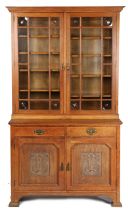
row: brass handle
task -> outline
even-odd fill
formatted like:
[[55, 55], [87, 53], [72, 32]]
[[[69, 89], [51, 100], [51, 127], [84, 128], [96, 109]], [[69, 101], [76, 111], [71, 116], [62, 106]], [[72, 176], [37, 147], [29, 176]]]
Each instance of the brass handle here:
[[92, 135], [96, 133], [96, 129], [94, 128], [90, 128], [86, 130], [87, 134]]
[[62, 65], [62, 69], [64, 72], [65, 69], [65, 65], [63, 63]]
[[38, 135], [42, 135], [46, 133], [46, 131], [41, 129], [36, 129], [35, 131], [34, 129], [34, 134]]
[[70, 70], [70, 66], [71, 65], [67, 64], [66, 69], [68, 72]]
[[71, 169], [71, 165], [70, 167], [69, 161], [66, 166], [66, 171], [70, 171]]
[[60, 168], [60, 171], [64, 171], [64, 165], [62, 161]]

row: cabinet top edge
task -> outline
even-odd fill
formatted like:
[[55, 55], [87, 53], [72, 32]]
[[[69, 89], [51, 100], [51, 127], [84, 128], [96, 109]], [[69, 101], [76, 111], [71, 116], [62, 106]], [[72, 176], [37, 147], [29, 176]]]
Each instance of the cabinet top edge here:
[[28, 125], [33, 126], [40, 125], [45, 126], [43, 125], [48, 126], [60, 126], [58, 127], [63, 126], [83, 126], [88, 125], [86, 126], [92, 125], [96, 125], [109, 126], [116, 125], [114, 126], [118, 125], [117, 126], [122, 124], [121, 120], [119, 119], [107, 119], [103, 120], [99, 119], [93, 119], [89, 120], [91, 119], [82, 120], [78, 119], [73, 120], [69, 119], [71, 120], [49, 120], [51, 119], [47, 120], [46, 119], [40, 120], [26, 120], [28, 119], [24, 120], [23, 119], [21, 120], [11, 119], [9, 123], [9, 125], [24, 126], [27, 124]]
[[53, 7], [55, 6], [51, 7], [52, 6], [48, 7], [14, 7], [8, 6], [10, 7], [6, 7], [9, 11], [10, 12], [14, 13], [17, 12], [15, 13], [26, 12], [30, 12], [34, 13], [39, 12], [61, 12], [59, 13], [64, 12], [89, 12], [87, 13], [96, 12], [119, 12], [126, 6], [86, 6], [88, 7], [82, 6], [77, 7], [75, 6], [71, 7], [65, 6], [67, 7]]

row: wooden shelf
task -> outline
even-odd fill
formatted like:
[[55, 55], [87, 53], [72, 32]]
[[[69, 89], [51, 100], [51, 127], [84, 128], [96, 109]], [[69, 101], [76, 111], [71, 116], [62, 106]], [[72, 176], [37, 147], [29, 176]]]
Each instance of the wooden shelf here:
[[107, 97], [109, 98], [113, 95], [107, 94], [103, 94], [102, 97]]
[[30, 54], [35, 55], [49, 55], [49, 52], [30, 52]]
[[[90, 78], [101, 77], [101, 74], [81, 74], [82, 78]], [[80, 74], [71, 74], [71, 77], [74, 78], [80, 77]]]
[[30, 54], [35, 55], [50, 55], [48, 54], [55, 55], [59, 55], [61, 53], [59, 52], [30, 52]]
[[[30, 69], [30, 72], [49, 72], [49, 69], [43, 69], [33, 68], [35, 69]], [[60, 72], [59, 69], [50, 69], [51, 72]]]
[[19, 92], [28, 92], [28, 88], [27, 90], [25, 89], [20, 89]]
[[25, 35], [18, 35], [19, 38], [27, 38], [29, 36]]
[[39, 101], [46, 101], [50, 102], [48, 101], [55, 102], [57, 101], [58, 102], [61, 100], [57, 99], [50, 99], [50, 101], [48, 97], [48, 99], [31, 99], [30, 97], [30, 101], [36, 101], [34, 102]]
[[90, 78], [101, 77], [101, 74], [82, 74], [82, 77], [85, 78]]
[[102, 38], [99, 36], [83, 36], [80, 38], [90, 40], [94, 40], [97, 39], [95, 40], [100, 39]]
[[28, 99], [20, 99], [19, 97], [19, 101], [28, 101]]
[[102, 98], [103, 103], [105, 101], [112, 101], [112, 99], [107, 98], [109, 99], [104, 99]]
[[31, 89], [30, 92], [60, 92], [60, 90], [58, 89], [54, 89], [49, 91], [49, 89]]
[[80, 65], [80, 63], [73, 63], [70, 65], [75, 66]]
[[103, 57], [112, 57], [112, 54], [104, 54]]
[[103, 37], [103, 39], [111, 40], [112, 39], [111, 35], [110, 37]]
[[103, 77], [110, 78], [113, 76], [111, 75], [103, 75]]
[[19, 69], [19, 72], [28, 72], [28, 69]]
[[47, 36], [43, 35], [30, 35], [30, 38], [47, 38], [45, 39], [50, 38], [60, 38], [59, 35], [50, 35], [52, 36], [45, 35]]
[[20, 63], [22, 62], [18, 63], [18, 65], [28, 65], [28, 63]]
[[112, 66], [112, 63], [103, 63], [103, 65], [108, 65]]
[[[81, 94], [81, 98], [92, 98], [90, 97], [94, 98], [100, 98], [100, 95], [98, 94]], [[80, 94], [71, 94], [70, 98], [76, 98], [80, 98]], [[74, 99], [72, 99], [72, 100], [73, 100]], [[99, 100], [100, 100], [101, 99], [99, 99]]]
[[98, 56], [98, 57], [102, 55], [100, 54], [81, 54], [82, 56], [87, 57], [93, 57]]
[[18, 52], [18, 54], [23, 55], [28, 55], [28, 52]]
[[82, 94], [81, 97], [84, 98], [92, 98], [90, 97], [95, 98], [100, 98], [100, 94]]
[[91, 25], [93, 26], [72, 26], [69, 28], [74, 29], [78, 29], [82, 28], [80, 29], [84, 28], [82, 29], [86, 28], [90, 28], [103, 29], [101, 28], [105, 29], [103, 28], [107, 29], [106, 28], [110, 29], [108, 28], [112, 29], [112, 26], [95, 26]]

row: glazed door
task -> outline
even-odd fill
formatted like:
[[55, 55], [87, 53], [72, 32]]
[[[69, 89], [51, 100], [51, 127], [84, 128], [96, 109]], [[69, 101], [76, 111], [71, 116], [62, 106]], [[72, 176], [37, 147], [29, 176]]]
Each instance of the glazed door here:
[[116, 183], [116, 178], [115, 180], [116, 174], [116, 143], [115, 139], [112, 138], [108, 139], [103, 138], [91, 139], [77, 137], [78, 138], [70, 138], [68, 142], [68, 162], [69, 166], [67, 169], [67, 186], [68, 190], [110, 190], [115, 189]]
[[18, 76], [17, 93], [17, 97], [15, 96], [18, 99], [17, 104], [17, 110], [20, 112], [29, 112], [56, 113], [63, 113], [63, 55], [64, 51], [63, 46], [63, 14], [45, 13], [40, 15], [38, 14], [27, 14], [26, 16], [18, 14], [16, 25], [16, 39], [18, 43], [18, 48], [16, 53], [17, 61]]
[[34, 190], [41, 190], [46, 191], [51, 190], [49, 191], [56, 190], [64, 190], [65, 185], [64, 176], [64, 139], [62, 138], [52, 139], [54, 138], [46, 138], [22, 137], [18, 137], [16, 138], [15, 139], [15, 185], [16, 189], [25, 190], [23, 189]]
[[67, 79], [68, 83], [67, 92], [67, 108], [68, 112], [73, 114], [89, 112], [97, 112], [102, 111], [103, 113], [112, 111], [114, 107], [114, 99], [113, 101], [115, 84], [113, 83], [112, 78], [116, 62], [113, 55], [116, 44], [115, 21], [115, 17], [110, 14], [105, 16], [105, 15], [90, 16], [90, 14], [84, 15], [86, 14], [70, 14], [68, 20], [67, 41], [68, 45], [67, 56]]

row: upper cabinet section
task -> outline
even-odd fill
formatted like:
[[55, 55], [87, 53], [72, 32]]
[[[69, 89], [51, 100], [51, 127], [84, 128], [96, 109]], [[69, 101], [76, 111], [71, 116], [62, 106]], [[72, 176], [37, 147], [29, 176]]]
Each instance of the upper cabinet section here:
[[118, 112], [117, 100], [118, 92], [118, 44], [119, 22], [119, 13], [123, 7], [61, 7], [45, 8], [39, 7], [33, 8], [17, 7], [9, 8], [12, 13], [12, 34], [13, 56], [13, 114], [19, 113], [24, 114], [30, 113], [34, 114], [38, 113], [55, 115], [58, 114], [84, 114], [88, 113], [109, 114]]
[[70, 64], [71, 62], [70, 69], [70, 76], [71, 86], [70, 93], [70, 109], [73, 110], [111, 110], [112, 108], [113, 93], [114, 89], [112, 82], [114, 75], [112, 75], [113, 53], [113, 47], [112, 45], [114, 33], [113, 32], [113, 18], [109, 16], [103, 17], [93, 17], [81, 16], [79, 17], [71, 17], [70, 20]]
[[60, 38], [62, 34], [62, 30], [60, 26], [62, 24], [60, 16], [49, 16], [47, 15], [43, 17], [32, 17], [26, 16], [17, 18], [18, 38], [18, 61], [19, 83], [19, 110], [33, 110], [60, 111], [61, 107], [60, 106], [60, 102], [62, 90], [60, 86], [61, 65], [62, 61], [61, 60], [63, 52], [61, 48], [62, 38]]

